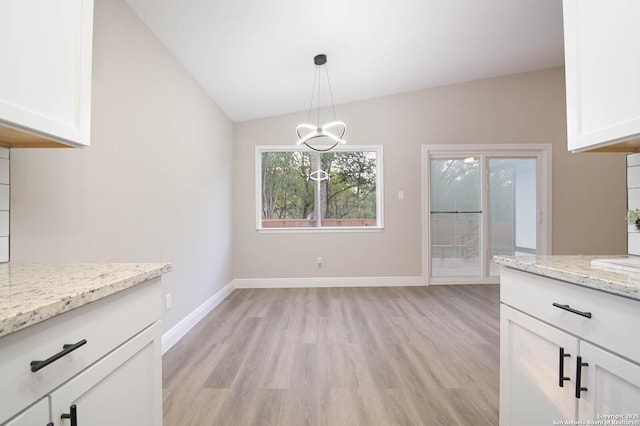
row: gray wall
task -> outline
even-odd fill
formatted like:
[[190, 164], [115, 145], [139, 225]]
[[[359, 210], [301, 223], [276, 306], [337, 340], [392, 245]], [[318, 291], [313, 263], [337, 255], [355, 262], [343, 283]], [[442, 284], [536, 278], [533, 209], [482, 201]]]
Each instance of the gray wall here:
[[12, 149], [12, 187], [11, 262], [171, 262], [174, 270], [163, 278], [165, 291], [173, 294], [173, 309], [164, 314], [164, 330], [169, 329], [233, 279], [232, 260], [232, 147], [233, 125], [187, 73], [121, 0], [96, 0], [95, 21], [92, 114], [92, 146], [86, 149]]
[[[564, 73], [562, 68], [548, 70], [472, 82], [377, 99], [337, 107], [337, 116], [348, 124], [347, 141], [351, 144], [382, 144], [384, 148], [385, 229], [379, 233], [268, 234], [255, 231], [254, 150], [256, 145], [295, 144], [295, 126], [306, 119], [306, 112], [241, 123], [235, 127], [234, 179], [235, 189], [235, 224], [234, 231], [236, 278], [368, 277], [417, 276], [422, 275], [421, 144], [553, 143], [553, 254], [621, 254], [626, 252], [624, 213], [625, 209], [625, 156], [621, 154], [571, 154], [567, 152]], [[324, 257], [324, 268], [316, 269], [315, 257]], [[397, 190], [405, 190], [405, 200], [397, 200]]]

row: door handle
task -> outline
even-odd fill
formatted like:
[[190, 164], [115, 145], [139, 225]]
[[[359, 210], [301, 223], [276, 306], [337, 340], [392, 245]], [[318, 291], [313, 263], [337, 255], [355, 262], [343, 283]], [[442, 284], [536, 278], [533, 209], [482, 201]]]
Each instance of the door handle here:
[[31, 361], [30, 366], [32, 372], [36, 372], [70, 353], [87, 343], [86, 338], [74, 344], [67, 344], [63, 345], [63, 350], [46, 359], [47, 360], [39, 361], [37, 360]]
[[70, 412], [68, 413], [64, 413], [61, 415], [61, 419], [70, 419], [70, 426], [77, 426], [77, 408], [76, 404], [74, 404], [70, 406]]
[[562, 309], [567, 311], [587, 318], [591, 318], [592, 316], [591, 312], [580, 311], [570, 307], [569, 305], [565, 305], [553, 302], [555, 303], [551, 304], [555, 307]]
[[576, 379], [575, 397], [579, 400], [581, 396], [581, 392], [588, 391], [588, 388], [582, 386], [581, 382], [582, 380], [582, 367], [588, 366], [589, 364], [585, 362], [582, 362], [582, 356], [577, 356]]
[[564, 387], [564, 381], [570, 380], [570, 377], [565, 377], [564, 374], [564, 358], [572, 356], [570, 354], [566, 353], [564, 348], [560, 346], [559, 351], [559, 387]]

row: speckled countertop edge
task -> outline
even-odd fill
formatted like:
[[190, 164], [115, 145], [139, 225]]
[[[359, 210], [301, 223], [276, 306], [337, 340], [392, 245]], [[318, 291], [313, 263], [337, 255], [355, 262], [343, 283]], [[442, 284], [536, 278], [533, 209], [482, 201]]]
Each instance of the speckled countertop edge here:
[[582, 286], [633, 299], [640, 300], [640, 274], [636, 273], [619, 271], [591, 266], [591, 261], [595, 259], [606, 259], [623, 258], [627, 256], [612, 256], [552, 255], [550, 256], [495, 256], [493, 260], [497, 263], [511, 268], [559, 280]]
[[0, 337], [13, 333], [79, 307], [119, 292], [171, 271], [170, 263], [124, 263], [44, 264], [23, 264], [8, 263], [0, 265]]

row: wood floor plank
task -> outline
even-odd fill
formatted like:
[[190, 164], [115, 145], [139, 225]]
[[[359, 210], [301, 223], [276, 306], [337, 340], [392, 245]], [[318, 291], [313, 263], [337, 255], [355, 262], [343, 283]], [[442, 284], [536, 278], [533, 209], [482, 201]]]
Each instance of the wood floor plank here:
[[348, 386], [354, 388], [374, 388], [373, 372], [368, 367], [362, 346], [358, 344], [344, 344], [342, 347], [345, 366], [349, 375]]
[[259, 333], [263, 320], [256, 318], [249, 318], [242, 323], [238, 330], [238, 334], [240, 337], [232, 340], [220, 361], [214, 367], [210, 372], [205, 384], [206, 388], [229, 388], [235, 380], [245, 360], [252, 348], [253, 341]]
[[304, 331], [302, 336], [301, 343], [317, 343], [318, 339], [318, 327], [319, 307], [317, 289], [315, 288], [307, 289], [307, 296], [305, 302], [305, 324]]
[[281, 424], [279, 418], [282, 407], [286, 400], [287, 390], [283, 389], [259, 389], [252, 407], [252, 413], [250, 421], [250, 425], [261, 426], [275, 426]]
[[281, 425], [293, 425], [308, 426], [319, 425], [317, 396], [318, 388], [312, 387], [304, 387], [302, 388], [293, 388], [286, 390], [286, 397], [280, 408], [279, 419]]
[[320, 426], [367, 425], [496, 425], [498, 420], [499, 378], [499, 285], [462, 285], [433, 287], [274, 289], [237, 289], [231, 294], [163, 357], [164, 426], [203, 425], [316, 425]]
[[219, 414], [227, 399], [232, 393], [229, 389], [210, 389], [202, 388], [193, 401], [189, 405], [190, 409], [178, 413], [174, 411], [170, 414], [180, 416], [175, 418], [165, 415], [163, 424], [166, 425], [203, 426], [217, 426], [221, 424]]
[[280, 336], [272, 346], [269, 353], [263, 361], [265, 365], [265, 370], [262, 383], [262, 387], [269, 389], [288, 389], [290, 386], [292, 373], [293, 371], [292, 367], [298, 345], [298, 343], [286, 338], [286, 336]]
[[[216, 365], [228, 348], [228, 344], [212, 344], [202, 346], [200, 351], [190, 351], [186, 361], [181, 363], [175, 374], [163, 376], [163, 408], [165, 424], [188, 424], [188, 422], [184, 423], [186, 407], [190, 407], [203, 391], [207, 374], [197, 374], [207, 371], [207, 366]], [[163, 367], [171, 367], [170, 363], [182, 361], [182, 358], [171, 360], [170, 357], [164, 356]]]
[[310, 388], [320, 388], [320, 360], [318, 346], [317, 344], [298, 344], [295, 351], [293, 361], [291, 368], [290, 388], [296, 390]]
[[[422, 424], [422, 422], [414, 404], [412, 402], [406, 389], [386, 389], [383, 395], [385, 402], [385, 407], [386, 417], [389, 425], [409, 426]], [[456, 424], [454, 423], [440, 423], [443, 424]]]

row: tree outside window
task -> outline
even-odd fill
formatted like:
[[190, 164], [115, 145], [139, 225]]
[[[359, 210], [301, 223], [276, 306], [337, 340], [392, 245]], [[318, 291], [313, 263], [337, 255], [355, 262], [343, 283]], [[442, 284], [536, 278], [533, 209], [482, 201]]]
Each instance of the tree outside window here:
[[259, 166], [257, 166], [260, 209], [258, 223], [258, 229], [321, 228], [381, 228], [380, 208], [381, 204], [380, 178], [381, 172], [381, 147], [340, 150], [324, 153], [288, 148], [284, 149], [259, 147], [256, 156]]

